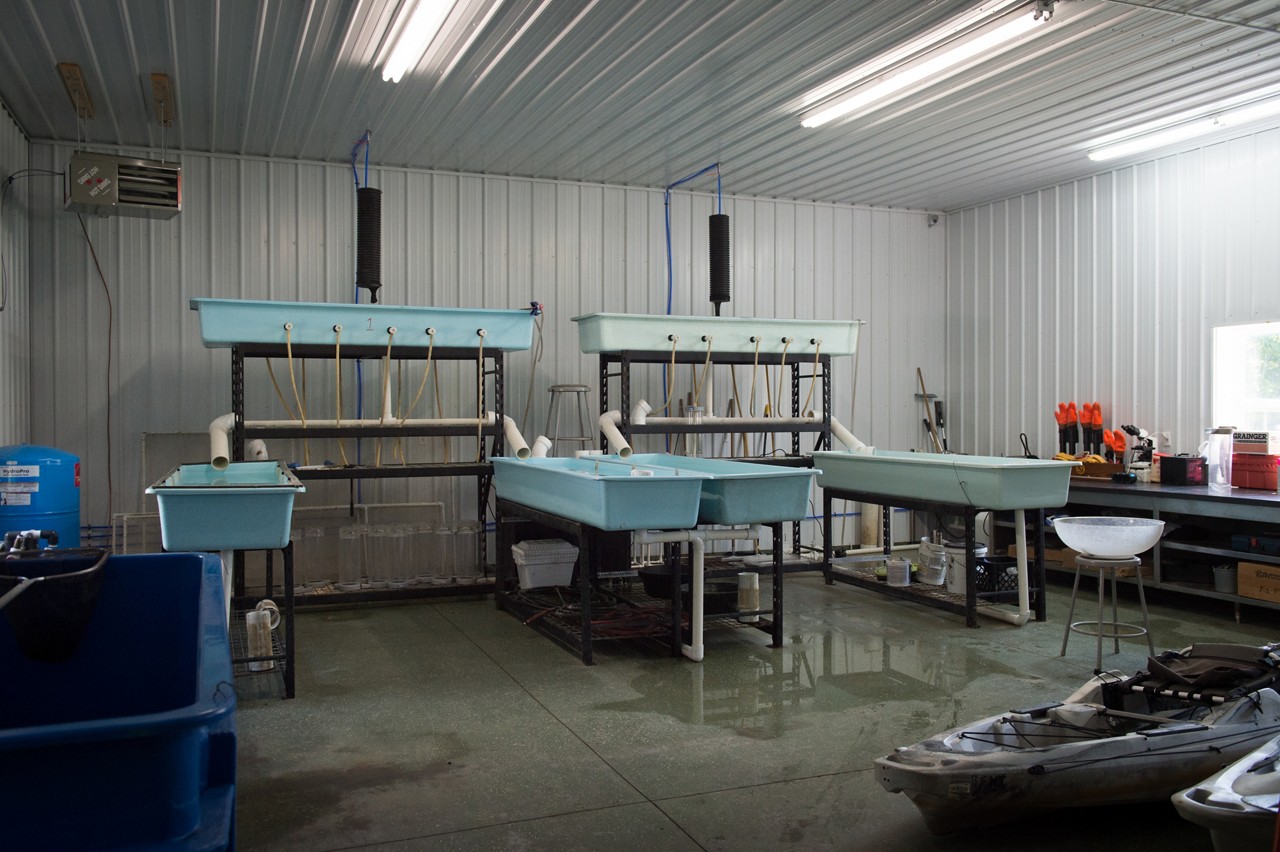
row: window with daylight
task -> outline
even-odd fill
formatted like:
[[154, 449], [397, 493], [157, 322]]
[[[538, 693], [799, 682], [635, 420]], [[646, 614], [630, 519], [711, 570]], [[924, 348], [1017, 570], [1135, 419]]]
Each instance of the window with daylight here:
[[1265, 322], [1245, 325], [1220, 326], [1213, 329], [1213, 424], [1232, 425], [1239, 431], [1280, 431], [1280, 322]]

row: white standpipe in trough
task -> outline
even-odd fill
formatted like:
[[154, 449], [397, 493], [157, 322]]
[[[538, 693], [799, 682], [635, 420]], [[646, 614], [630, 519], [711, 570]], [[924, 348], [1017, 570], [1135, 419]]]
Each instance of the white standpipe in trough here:
[[254, 439], [248, 442], [246, 449], [246, 453], [249, 458], [255, 460], [268, 460], [270, 457], [265, 442], [260, 439]]
[[[633, 536], [633, 542], [642, 545], [674, 542], [678, 543], [689, 542], [691, 551], [691, 574], [690, 643], [681, 645], [682, 654], [697, 663], [704, 657], [703, 624], [705, 578], [704, 573], [704, 554], [706, 541], [760, 540], [761, 526], [754, 524], [745, 529], [697, 529], [659, 532], [655, 531], [636, 531]], [[672, 594], [680, 594], [679, 571], [672, 578]]]
[[551, 439], [544, 435], [540, 435], [536, 437], [531, 449], [531, 457], [536, 458], [544, 458], [548, 456], [553, 446]]

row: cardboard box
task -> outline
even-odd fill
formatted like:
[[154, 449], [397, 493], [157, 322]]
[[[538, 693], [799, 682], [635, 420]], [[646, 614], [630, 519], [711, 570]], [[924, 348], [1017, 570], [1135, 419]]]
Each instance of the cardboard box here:
[[1272, 455], [1280, 455], [1280, 432], [1263, 432], [1234, 432], [1233, 437], [1233, 453]]
[[1238, 565], [1238, 595], [1245, 597], [1267, 601], [1280, 602], [1280, 565], [1240, 561]]

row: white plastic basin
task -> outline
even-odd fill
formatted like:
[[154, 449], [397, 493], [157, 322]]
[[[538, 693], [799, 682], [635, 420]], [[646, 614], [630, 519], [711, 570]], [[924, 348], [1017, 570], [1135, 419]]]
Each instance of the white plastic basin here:
[[1093, 517], [1061, 517], [1054, 519], [1053, 526], [1056, 534], [1066, 546], [1088, 556], [1103, 559], [1127, 559], [1145, 551], [1154, 546], [1161, 536], [1164, 526], [1164, 521], [1142, 518], [1097, 516]]

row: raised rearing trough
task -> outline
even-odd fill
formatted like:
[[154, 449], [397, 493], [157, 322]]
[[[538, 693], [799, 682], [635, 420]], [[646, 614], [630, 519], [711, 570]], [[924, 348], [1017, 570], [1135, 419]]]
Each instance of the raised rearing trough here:
[[578, 324], [580, 348], [584, 354], [628, 351], [705, 352], [711, 336], [714, 352], [814, 355], [815, 349], [830, 356], [855, 355], [860, 321], [810, 320], [797, 319], [594, 313], [573, 317], [572, 321]]
[[535, 318], [529, 309], [512, 310], [302, 302], [193, 298], [189, 307], [199, 313], [203, 344], [208, 348], [226, 348], [243, 343], [311, 345], [334, 345], [335, 325], [342, 328], [342, 345], [387, 345], [389, 328], [396, 328], [395, 344], [399, 346], [434, 346], [444, 348], [476, 348], [482, 340], [485, 349], [508, 351], [527, 350], [531, 347]]

